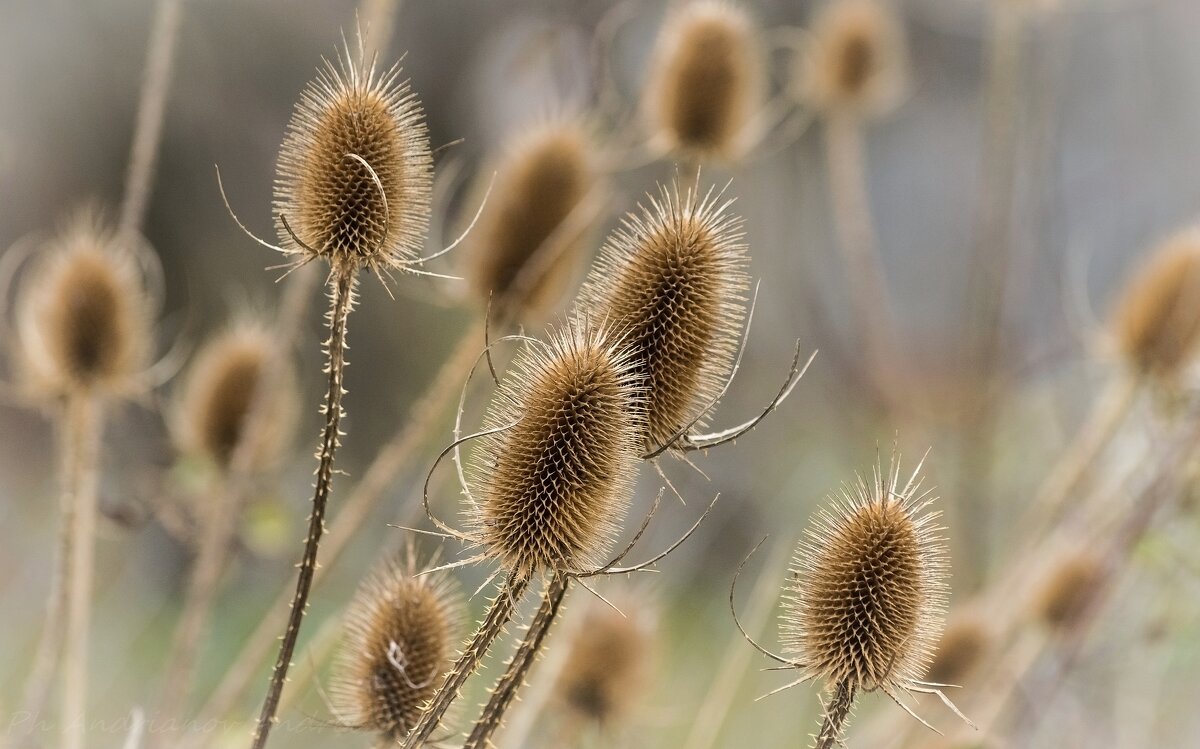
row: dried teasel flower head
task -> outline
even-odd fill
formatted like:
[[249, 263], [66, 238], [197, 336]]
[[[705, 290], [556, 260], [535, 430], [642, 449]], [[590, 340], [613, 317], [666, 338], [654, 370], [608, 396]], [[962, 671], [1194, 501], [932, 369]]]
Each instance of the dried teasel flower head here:
[[649, 205], [628, 216], [606, 243], [580, 293], [581, 303], [594, 314], [606, 318], [623, 332], [646, 385], [646, 430], [643, 447], [651, 449], [665, 443], [686, 425], [699, 417], [719, 393], [736, 356], [740, 332], [746, 315], [747, 269], [749, 262], [741, 218], [730, 212], [731, 201], [712, 188], [702, 193], [698, 184], [681, 194], [678, 184], [660, 188], [658, 197], [648, 195]]
[[1068, 630], [1074, 626], [1095, 600], [1107, 577], [1105, 567], [1101, 560], [1089, 552], [1083, 551], [1066, 556], [1058, 560], [1047, 572], [1036, 592], [1032, 604], [1032, 613], [1036, 620], [1054, 630]]
[[152, 347], [151, 323], [155, 303], [146, 287], [146, 277], [134, 247], [104, 226], [97, 214], [86, 210], [69, 219], [57, 234], [41, 247], [19, 293], [16, 312], [17, 357], [24, 385], [33, 396], [53, 398], [81, 390], [99, 395], [127, 395], [142, 389]]
[[640, 454], [642, 384], [627, 349], [604, 329], [585, 320], [575, 320], [552, 332], [547, 343], [528, 344], [518, 355], [499, 387], [484, 422], [487, 430], [500, 429], [482, 440], [472, 463], [477, 493], [466, 514], [472, 537], [485, 547], [484, 555], [496, 560], [515, 577], [527, 579], [539, 570], [582, 571], [597, 567], [610, 545], [627, 510]]
[[464, 620], [464, 605], [452, 578], [441, 573], [419, 574], [415, 554], [410, 548], [405, 559], [391, 558], [366, 579], [346, 614], [344, 638], [331, 685], [331, 696], [337, 717], [345, 726], [379, 733], [382, 740], [391, 744], [403, 739], [416, 722], [425, 703], [432, 697], [452, 663]]
[[336, 64], [328, 60], [300, 97], [279, 154], [275, 192], [276, 224], [284, 252], [298, 257], [298, 264], [323, 257], [337, 270], [353, 271], [363, 267], [378, 271], [400, 269], [416, 260], [428, 232], [432, 178], [432, 159], [428, 133], [421, 107], [397, 65], [382, 74], [376, 70], [373, 58], [368, 61], [360, 35], [357, 52], [352, 53], [347, 42]]
[[741, 155], [748, 126], [763, 103], [765, 89], [764, 62], [755, 24], [744, 8], [726, 0], [695, 0], [678, 6], [668, 14], [657, 41], [643, 105], [649, 118], [654, 136], [666, 149], [695, 158], [733, 159]]
[[491, 299], [506, 313], [539, 312], [559, 300], [583, 257], [582, 244], [586, 232], [585, 199], [600, 180], [595, 143], [585, 124], [575, 119], [558, 119], [541, 124], [515, 138], [483, 173], [496, 175], [491, 195], [467, 241], [467, 277], [476, 296], [485, 302]]
[[800, 98], [825, 114], [868, 116], [884, 114], [897, 104], [907, 80], [907, 52], [901, 25], [888, 6], [878, 0], [833, 0], [819, 12], [813, 23], [811, 47], [801, 57], [797, 80]]
[[995, 636], [984, 616], [974, 609], [964, 609], [950, 617], [938, 643], [933, 659], [925, 678], [931, 682], [946, 684], [961, 684], [993, 644]]
[[183, 452], [202, 455], [224, 470], [249, 433], [247, 428], [250, 411], [256, 397], [263, 397], [260, 428], [253, 429], [254, 445], [248, 446], [255, 466], [266, 467], [275, 461], [287, 446], [297, 416], [295, 375], [285, 355], [282, 361], [271, 330], [261, 323], [245, 320], [236, 323], [214, 337], [200, 350], [191, 366], [175, 411], [175, 436]]
[[561, 707], [574, 719], [606, 726], [619, 725], [645, 696], [651, 678], [656, 647], [655, 638], [656, 618], [643, 600], [632, 600], [618, 611], [607, 605], [591, 602], [573, 630], [554, 692]]
[[1127, 361], [1140, 373], [1165, 377], [1172, 377], [1191, 361], [1200, 345], [1200, 228], [1189, 228], [1166, 239], [1127, 285], [1117, 306], [1113, 326], [1118, 349]]
[[928, 490], [921, 490], [917, 470], [905, 485], [900, 485], [896, 460], [887, 475], [877, 466], [871, 484], [859, 478], [855, 484], [844, 487], [828, 509], [822, 509], [797, 549], [784, 594], [781, 633], [785, 653], [795, 656], [807, 675], [857, 691], [878, 689], [890, 695], [916, 687], [931, 662], [942, 626], [948, 592], [948, 556], [936, 522], [940, 513], [927, 510], [933, 498]]

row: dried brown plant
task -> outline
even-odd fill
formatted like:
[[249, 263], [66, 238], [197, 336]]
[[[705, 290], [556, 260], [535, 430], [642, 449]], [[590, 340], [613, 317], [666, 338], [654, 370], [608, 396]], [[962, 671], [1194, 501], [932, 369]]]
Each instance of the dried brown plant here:
[[801, 99], [825, 114], [852, 115], [856, 117], [873, 116], [885, 113], [897, 104], [907, 79], [907, 57], [901, 25], [887, 5], [877, 0], [832, 0], [820, 10], [812, 25], [812, 41], [807, 55], [802, 57], [796, 79]]

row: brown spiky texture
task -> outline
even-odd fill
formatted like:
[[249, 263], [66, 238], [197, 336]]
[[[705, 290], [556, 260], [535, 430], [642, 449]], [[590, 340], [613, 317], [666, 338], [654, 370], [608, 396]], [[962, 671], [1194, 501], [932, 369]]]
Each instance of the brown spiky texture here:
[[516, 137], [494, 161], [493, 167], [482, 171], [483, 178], [495, 173], [495, 183], [478, 221], [468, 238], [466, 275], [476, 296], [485, 304], [490, 299], [507, 313], [540, 312], [560, 299], [583, 256], [581, 244], [586, 232], [569, 220], [599, 180], [595, 143], [583, 124], [568, 120], [545, 123]]
[[[271, 331], [263, 325], [249, 320], [234, 324], [205, 344], [196, 357], [188, 373], [176, 411], [176, 433], [180, 448], [187, 453], [203, 455], [224, 470], [247, 433], [247, 420], [258, 389], [263, 386], [263, 423], [266, 428], [254, 430], [255, 445], [249, 446], [255, 467], [263, 468], [272, 464], [288, 444], [297, 416], [295, 374], [287, 361], [275, 369], [268, 359], [276, 350]], [[270, 372], [276, 380], [265, 384], [262, 378]]]
[[740, 155], [747, 127], [763, 103], [765, 68], [755, 23], [743, 8], [726, 0], [700, 0], [679, 5], [667, 15], [657, 41], [644, 102], [655, 138], [669, 150], [679, 152], [691, 158], [733, 159]]
[[960, 685], [993, 644], [995, 639], [992, 629], [981, 614], [973, 610], [965, 610], [950, 617], [938, 643], [934, 657], [924, 679], [931, 682]]
[[702, 194], [696, 186], [681, 194], [677, 182], [670, 187], [660, 186], [659, 196], [648, 195], [649, 204], [630, 214], [609, 238], [580, 292], [581, 303], [594, 314], [623, 332], [647, 387], [645, 448], [652, 449], [665, 443], [704, 411], [719, 393], [734, 361], [746, 312], [748, 257], [741, 218], [730, 212], [731, 201], [712, 188]]
[[907, 54], [901, 23], [887, 4], [876, 0], [833, 0], [821, 10], [813, 21], [811, 45], [801, 60], [797, 79], [801, 98], [818, 110], [828, 114], [867, 116], [884, 114], [898, 103], [907, 79]]
[[441, 573], [419, 575], [414, 556], [410, 551], [406, 560], [391, 559], [370, 575], [359, 590], [345, 617], [345, 632], [330, 692], [337, 718], [349, 727], [374, 732], [391, 745], [402, 739], [416, 723], [423, 705], [432, 697], [452, 663], [465, 615], [462, 599], [451, 578]]
[[1107, 577], [1105, 567], [1100, 559], [1088, 552], [1081, 552], [1061, 558], [1047, 573], [1034, 597], [1032, 611], [1035, 618], [1052, 629], [1065, 630], [1072, 628], [1095, 600]]
[[302, 263], [319, 257], [327, 259], [335, 269], [353, 271], [364, 266], [377, 271], [400, 269], [416, 260], [428, 232], [432, 178], [432, 160], [428, 133], [421, 107], [397, 65], [381, 74], [363, 52], [361, 37], [355, 53], [347, 43], [335, 63], [327, 60], [300, 97], [279, 154], [275, 192], [276, 226], [284, 251]]
[[495, 559], [517, 579], [528, 579], [538, 570], [583, 571], [596, 567], [609, 549], [627, 510], [640, 453], [642, 383], [627, 349], [600, 327], [577, 319], [551, 332], [547, 343], [527, 344], [502, 380], [485, 419], [485, 429], [514, 425], [481, 440], [471, 470], [478, 493], [466, 514], [472, 537], [483, 546], [485, 556]]
[[879, 688], [890, 696], [917, 683], [930, 665], [941, 629], [948, 595], [948, 555], [936, 521], [940, 513], [928, 509], [934, 497], [921, 489], [917, 472], [901, 487], [895, 462], [887, 475], [877, 466], [870, 484], [860, 477], [854, 484], [845, 486], [818, 515], [797, 548], [783, 598], [781, 638], [786, 653], [795, 657], [809, 676], [823, 679], [830, 685], [847, 685], [852, 692]]
[[1144, 374], [1163, 376], [1175, 375], [1192, 360], [1200, 343], [1200, 228], [1189, 228], [1166, 239], [1127, 285], [1117, 306], [1113, 322], [1113, 328], [1119, 351], [1136, 370]]
[[655, 617], [647, 611], [644, 602], [630, 601], [630, 605], [621, 604], [621, 613], [606, 605], [591, 603], [566, 645], [568, 649], [554, 691], [557, 701], [571, 715], [582, 720], [608, 726], [618, 726], [646, 696], [653, 668], [655, 645]]
[[105, 396], [131, 393], [141, 389], [151, 350], [153, 304], [145, 288], [143, 272], [132, 249], [119, 241], [94, 213], [83, 212], [70, 219], [41, 249], [21, 289], [16, 316], [19, 364], [23, 383], [33, 396], [58, 397], [72, 393], [85, 393]]

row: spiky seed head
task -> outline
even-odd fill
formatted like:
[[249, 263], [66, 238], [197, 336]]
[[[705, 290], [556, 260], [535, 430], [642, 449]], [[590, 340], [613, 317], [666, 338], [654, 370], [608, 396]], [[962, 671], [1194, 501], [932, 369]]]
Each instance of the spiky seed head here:
[[71, 392], [86, 391], [101, 395], [127, 394], [139, 388], [151, 352], [151, 323], [153, 303], [145, 287], [143, 273], [133, 249], [105, 227], [94, 212], [82, 212], [68, 220], [57, 234], [41, 247], [27, 278], [23, 281], [16, 313], [18, 356], [23, 382], [31, 394], [42, 397], [58, 397]]
[[[176, 438], [182, 451], [204, 456], [224, 470], [247, 434], [248, 417], [255, 398], [262, 396], [261, 428], [255, 430], [255, 445], [249, 446], [255, 466], [265, 467], [274, 462], [286, 446], [297, 416], [295, 375], [288, 360], [280, 360], [272, 331], [262, 324], [247, 320], [236, 323], [210, 340], [199, 352], [191, 366], [176, 408], [175, 421]], [[272, 376], [270, 383], [263, 379]]]
[[827, 114], [846, 114], [858, 116], [880, 115], [890, 110], [898, 101], [907, 80], [907, 54], [901, 24], [887, 5], [877, 0], [833, 0], [821, 10], [813, 22], [811, 47], [799, 62], [801, 67], [796, 77], [800, 87], [798, 94], [813, 107]]
[[994, 634], [983, 616], [974, 610], [965, 610], [950, 617], [938, 643], [932, 662], [925, 676], [926, 681], [945, 684], [961, 684], [991, 646], [994, 640]]
[[725, 0], [699, 0], [677, 6], [666, 18], [657, 41], [644, 103], [656, 138], [668, 149], [701, 158], [733, 159], [739, 156], [747, 126], [762, 104], [764, 89], [764, 64], [754, 22], [743, 8]]
[[346, 613], [344, 637], [330, 689], [337, 717], [349, 727], [375, 732], [391, 744], [404, 738], [420, 716], [423, 705], [433, 696], [452, 664], [464, 617], [463, 601], [451, 578], [441, 573], [419, 575], [414, 554], [410, 551], [405, 559], [390, 559], [366, 579]]
[[1084, 551], [1069, 555], [1059, 560], [1048, 571], [1034, 597], [1032, 609], [1035, 619], [1052, 629], [1067, 630], [1074, 626], [1094, 601], [1106, 578], [1105, 568], [1101, 560], [1089, 552]]
[[481, 440], [472, 471], [479, 489], [475, 504], [469, 507], [467, 521], [485, 551], [514, 576], [525, 578], [540, 570], [580, 571], [596, 567], [609, 548], [628, 507], [639, 457], [642, 385], [627, 350], [602, 329], [584, 321], [571, 321], [551, 333], [548, 344], [528, 345], [519, 354], [497, 390], [485, 420], [486, 429], [514, 425]]
[[808, 674], [834, 684], [847, 683], [852, 689], [894, 692], [921, 678], [930, 664], [943, 621], [948, 591], [948, 555], [935, 522], [940, 513], [927, 510], [933, 498], [920, 488], [917, 473], [902, 487], [895, 466], [886, 476], [878, 467], [870, 485], [861, 478], [832, 498], [829, 508], [822, 508], [797, 548], [784, 591], [781, 637], [785, 650], [803, 664]]
[[609, 726], [619, 725], [644, 696], [650, 680], [655, 650], [655, 618], [643, 602], [634, 600], [630, 605], [621, 605], [621, 613], [606, 605], [590, 602], [585, 614], [574, 629], [554, 692], [562, 706], [571, 714], [583, 720]]
[[507, 311], [536, 313], [560, 299], [582, 257], [583, 226], [576, 225], [574, 213], [599, 180], [593, 140], [582, 123], [565, 120], [546, 123], [517, 137], [496, 160], [493, 168], [482, 171], [481, 178], [496, 174], [495, 183], [478, 222], [467, 239], [468, 277], [473, 290], [481, 301], [492, 300]]
[[646, 386], [646, 430], [643, 447], [651, 449], [662, 444], [699, 415], [718, 393], [734, 361], [745, 316], [748, 259], [741, 218], [729, 212], [731, 201], [711, 189], [701, 195], [698, 186], [681, 194], [677, 183], [670, 188], [661, 187], [658, 197], [647, 195], [650, 204], [629, 215], [608, 240], [580, 292], [581, 303], [595, 315], [606, 318], [624, 334]]
[[422, 109], [397, 66], [378, 74], [372, 61], [367, 59], [360, 40], [356, 54], [346, 45], [336, 64], [328, 60], [301, 95], [280, 150], [275, 187], [276, 226], [284, 251], [305, 261], [322, 257], [336, 269], [351, 271], [365, 266], [375, 270], [400, 269], [417, 258], [428, 231], [432, 178], [432, 155]]
[[1166, 239], [1127, 285], [1117, 306], [1113, 326], [1118, 348], [1127, 361], [1138, 371], [1144, 374], [1171, 377], [1191, 361], [1200, 345], [1200, 228], [1188, 228]]

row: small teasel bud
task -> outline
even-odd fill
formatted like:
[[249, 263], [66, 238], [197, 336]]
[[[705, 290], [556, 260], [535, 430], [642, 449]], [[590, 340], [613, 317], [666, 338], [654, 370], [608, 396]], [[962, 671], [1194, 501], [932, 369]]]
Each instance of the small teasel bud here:
[[490, 298], [505, 311], [535, 313], [559, 300], [583, 257], [581, 244], [587, 228], [575, 214], [599, 180], [595, 143], [583, 124], [574, 120], [547, 122], [517, 137], [482, 175], [495, 174], [495, 185], [474, 229], [468, 236], [466, 275], [476, 296], [486, 303]]
[[391, 559], [368, 577], [354, 599], [345, 617], [345, 637], [338, 657], [330, 692], [337, 718], [348, 727], [374, 732], [391, 745], [403, 739], [415, 724], [423, 706], [436, 691], [452, 663], [464, 619], [464, 606], [452, 579], [441, 573], [419, 575], [414, 555], [410, 550], [405, 561]]
[[[246, 321], [235, 324], [209, 341], [198, 353], [189, 371], [176, 409], [174, 430], [181, 449], [189, 453], [203, 455], [224, 470], [247, 434], [247, 422], [255, 397], [263, 396], [262, 428], [255, 430], [255, 444], [249, 447], [256, 466], [264, 467], [274, 462], [288, 443], [296, 420], [296, 386], [294, 373], [288, 362], [271, 362], [270, 357], [279, 355], [271, 331], [261, 324]], [[264, 382], [263, 377], [274, 374], [273, 382]]]
[[83, 212], [69, 220], [56, 236], [43, 245], [28, 278], [23, 282], [16, 313], [19, 364], [24, 384], [33, 395], [55, 398], [74, 391], [107, 395], [137, 391], [150, 356], [152, 301], [144, 286], [144, 276], [134, 251], [103, 225], [95, 213]]
[[668, 13], [657, 41], [644, 103], [655, 136], [668, 150], [683, 152], [691, 157], [729, 159], [738, 157], [746, 129], [764, 100], [764, 63], [756, 28], [748, 13], [741, 7], [725, 0], [698, 0], [680, 5]]
[[697, 185], [681, 195], [678, 184], [660, 188], [659, 196], [648, 195], [650, 205], [627, 217], [606, 243], [580, 293], [581, 301], [593, 315], [607, 319], [617, 329], [623, 331], [646, 386], [646, 432], [643, 447], [652, 449], [664, 443], [699, 416], [719, 393], [735, 358], [745, 314], [748, 258], [741, 218], [729, 212], [730, 202], [712, 188], [702, 194]]
[[627, 510], [640, 453], [642, 387], [634, 362], [620, 341], [586, 321], [576, 320], [551, 333], [548, 344], [531, 344], [522, 350], [499, 387], [485, 420], [485, 428], [501, 430], [482, 439], [472, 465], [479, 493], [466, 512], [471, 536], [516, 579], [529, 579], [536, 570], [581, 571], [596, 567], [610, 546]]
[[983, 616], [974, 610], [965, 610], [950, 617], [938, 643], [933, 659], [925, 678], [931, 682], [947, 684], [961, 684], [980, 661], [994, 641], [994, 634]]
[[1113, 327], [1118, 349], [1135, 370], [1143, 374], [1171, 377], [1191, 361], [1200, 343], [1200, 228], [1190, 228], [1167, 238], [1127, 285], [1117, 306]]
[[300, 255], [301, 262], [323, 257], [337, 269], [352, 271], [362, 267], [378, 270], [396, 269], [416, 260], [428, 232], [432, 179], [432, 155], [422, 109], [397, 66], [380, 74], [365, 54], [360, 40], [356, 54], [346, 45], [336, 64], [327, 60], [298, 102], [279, 155], [275, 193], [276, 224], [285, 253]]
[[878, 467], [870, 484], [860, 477], [855, 484], [844, 487], [828, 508], [822, 508], [797, 548], [784, 591], [780, 638], [790, 663], [802, 670], [803, 678], [822, 678], [833, 692], [816, 745], [831, 747], [841, 734], [857, 693], [878, 689], [899, 702], [898, 692], [937, 692], [937, 686], [920, 681], [930, 665], [943, 622], [948, 592], [948, 555], [936, 521], [941, 513], [927, 509], [935, 497], [920, 488], [919, 469], [901, 486], [895, 460], [887, 475]]
[[1032, 613], [1037, 620], [1051, 629], [1061, 631], [1071, 629], [1092, 604], [1105, 582], [1107, 576], [1103, 562], [1088, 552], [1080, 552], [1060, 559], [1047, 572], [1033, 600]]
[[880, 115], [891, 109], [897, 102], [907, 80], [907, 54], [901, 25], [888, 6], [877, 0], [833, 0], [819, 12], [813, 23], [811, 48], [802, 57], [797, 77], [800, 98], [825, 114]]
[[571, 717], [587, 722], [608, 726], [620, 725], [645, 696], [653, 668], [655, 645], [655, 616], [647, 608], [644, 601], [631, 600], [618, 611], [607, 605], [591, 602], [565, 645], [567, 651], [554, 691], [556, 699]]

